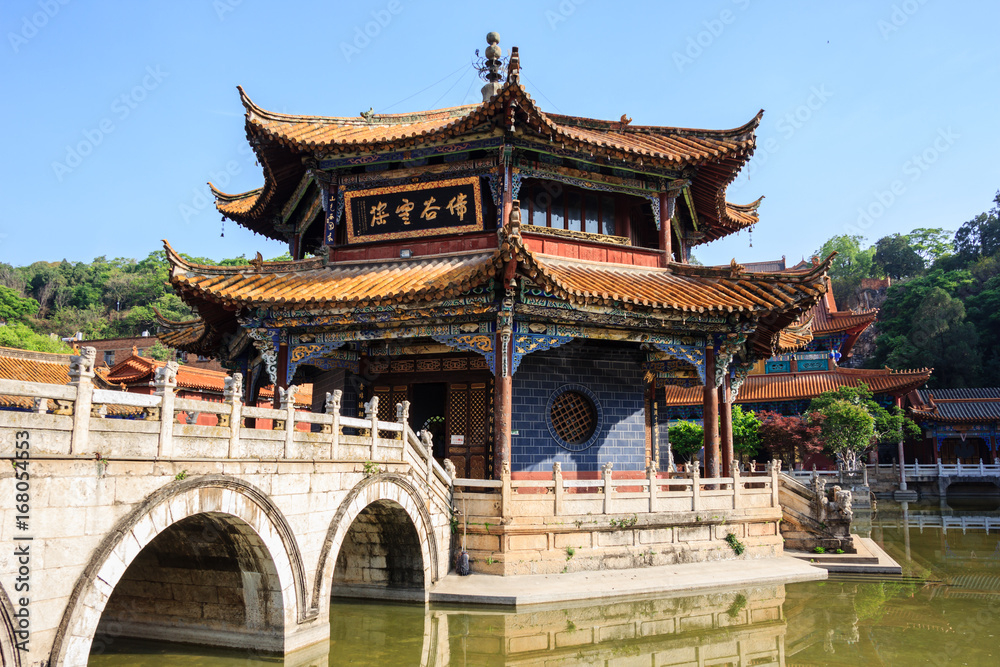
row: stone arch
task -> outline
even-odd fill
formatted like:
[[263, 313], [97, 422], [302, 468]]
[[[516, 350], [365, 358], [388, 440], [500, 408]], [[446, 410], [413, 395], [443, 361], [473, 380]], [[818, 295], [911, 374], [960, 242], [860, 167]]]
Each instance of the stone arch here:
[[14, 608], [5, 590], [0, 584], [0, 667], [20, 667], [21, 663], [20, 658], [21, 651], [17, 650], [15, 646], [18, 639], [14, 622]]
[[330, 597], [335, 564], [348, 533], [355, 521], [367, 509], [377, 503], [394, 505], [404, 512], [411, 522], [417, 536], [422, 562], [423, 586], [425, 590], [438, 579], [438, 558], [437, 539], [434, 532], [432, 519], [419, 492], [405, 476], [393, 473], [388, 473], [368, 477], [352, 489], [341, 503], [331, 522], [321, 551], [314, 588], [313, 604], [317, 607]]
[[189, 480], [172, 482], [153, 493], [119, 522], [97, 549], [75, 585], [57, 632], [50, 656], [51, 665], [87, 665], [92, 643], [104, 610], [117, 584], [142, 550], [167, 530], [190, 518], [208, 515], [223, 523], [236, 524], [265, 551], [278, 582], [282, 607], [283, 632], [286, 638], [299, 624], [313, 617], [306, 613], [304, 596], [306, 581], [300, 552], [291, 529], [282, 513], [264, 493], [250, 484], [223, 475], [210, 475]]

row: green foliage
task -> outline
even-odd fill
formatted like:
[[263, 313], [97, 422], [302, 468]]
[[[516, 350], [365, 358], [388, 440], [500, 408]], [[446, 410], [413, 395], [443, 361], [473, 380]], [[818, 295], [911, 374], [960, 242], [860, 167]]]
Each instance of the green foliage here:
[[894, 279], [898, 279], [916, 275], [922, 272], [924, 268], [924, 261], [920, 254], [911, 246], [906, 236], [894, 234], [878, 240], [875, 245], [874, 264], [887, 276]]
[[637, 515], [633, 514], [631, 517], [615, 520], [617, 519], [610, 519], [609, 523], [614, 529], [621, 530], [630, 528], [637, 523]]
[[744, 411], [740, 405], [732, 405], [733, 448], [735, 455], [753, 456], [758, 450], [761, 442], [759, 434], [759, 428], [761, 423], [753, 411]]
[[168, 347], [158, 341], [144, 351], [144, 355], [157, 361], [166, 361], [171, 359], [174, 355], [173, 351]]
[[956, 254], [962, 261], [971, 262], [981, 257], [993, 256], [1000, 252], [1000, 190], [994, 198], [994, 207], [988, 211], [980, 214], [971, 220], [963, 224], [956, 232], [954, 242]]
[[862, 279], [873, 276], [873, 260], [875, 252], [874, 246], [864, 249], [860, 246], [864, 240], [862, 236], [838, 235], [828, 240], [815, 254], [823, 259], [833, 252], [838, 252], [831, 265], [829, 275], [833, 283], [835, 300], [841, 304], [847, 304], [850, 299], [860, 285]]
[[954, 252], [954, 247], [952, 241], [953, 233], [941, 228], [916, 228], [904, 237], [910, 245], [924, 261], [925, 265], [929, 265], [942, 258]]
[[565, 549], [566, 553], [566, 560], [568, 561], [572, 559], [574, 557], [575, 553], [575, 548], [571, 546], [567, 546]]
[[824, 554], [826, 553], [826, 549], [822, 546], [818, 546], [813, 549], [814, 553], [820, 554]]
[[692, 422], [680, 421], [669, 426], [669, 441], [675, 458], [685, 461], [691, 460], [701, 449], [704, 445], [704, 434], [702, 426]]
[[36, 333], [23, 323], [14, 323], [4, 326], [0, 326], [0, 347], [6, 347], [43, 352], [64, 353], [70, 353], [72, 349], [59, 339]]
[[748, 601], [746, 596], [742, 593], [739, 593], [734, 599], [732, 603], [726, 612], [729, 617], [735, 619], [746, 605]]
[[[381, 470], [380, 466], [376, 463], [370, 460], [364, 462], [363, 467], [363, 473], [365, 477], [368, 477], [379, 474]], [[488, 533], [488, 527], [487, 530]]]
[[0, 285], [0, 320], [11, 322], [9, 321], [22, 320], [29, 316], [35, 315], [39, 309], [39, 303], [33, 299], [20, 297], [16, 291], [8, 287]]
[[737, 537], [734, 533], [730, 533], [726, 536], [725, 540], [733, 550], [736, 554], [738, 556], [743, 554], [745, 550], [745, 546]]
[[181, 481], [185, 480], [188, 476], [188, 473], [186, 469], [185, 469], [176, 474], [174, 479], [177, 481]]

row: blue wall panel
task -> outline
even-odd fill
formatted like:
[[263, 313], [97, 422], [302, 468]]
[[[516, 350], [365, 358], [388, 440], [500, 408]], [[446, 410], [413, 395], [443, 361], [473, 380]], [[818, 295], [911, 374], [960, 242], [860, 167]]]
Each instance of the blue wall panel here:
[[[614, 470], [643, 470], [645, 466], [644, 384], [641, 366], [643, 355], [637, 350], [619, 349], [577, 341], [558, 349], [526, 355], [513, 378], [512, 415], [512, 428], [517, 434], [512, 437], [512, 471], [550, 471], [553, 461], [559, 461], [564, 471], [596, 471], [609, 461], [614, 462]], [[551, 434], [548, 422], [548, 405], [551, 397], [566, 385], [577, 385], [596, 400], [601, 414], [600, 423], [593, 444], [582, 451], [572, 451], [562, 446]]]

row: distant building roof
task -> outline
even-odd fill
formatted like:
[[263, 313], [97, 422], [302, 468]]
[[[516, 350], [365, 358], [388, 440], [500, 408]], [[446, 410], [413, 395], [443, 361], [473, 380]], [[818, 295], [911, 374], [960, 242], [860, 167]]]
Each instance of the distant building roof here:
[[[837, 368], [831, 371], [750, 375], [746, 379], [738, 394], [737, 403], [776, 402], [809, 399], [842, 386], [855, 387], [864, 382], [873, 393], [888, 393], [905, 394], [926, 383], [930, 377], [931, 369], [896, 371], [885, 369], [859, 369]], [[666, 390], [666, 405], [671, 406], [697, 405], [702, 403], [703, 387], [687, 388], [668, 386]]]
[[955, 423], [980, 423], [986, 421], [1000, 421], [1000, 388], [994, 387], [970, 388], [919, 390], [910, 395], [910, 410], [911, 416], [925, 420]]

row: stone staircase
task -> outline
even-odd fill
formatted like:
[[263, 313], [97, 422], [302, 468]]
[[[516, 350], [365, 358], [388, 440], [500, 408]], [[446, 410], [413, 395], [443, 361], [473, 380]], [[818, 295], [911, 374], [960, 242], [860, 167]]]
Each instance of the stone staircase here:
[[783, 514], [780, 530], [786, 550], [811, 551], [820, 546], [830, 553], [840, 549], [845, 553], [855, 553], [856, 551], [850, 528], [853, 515], [851, 504], [851, 491], [842, 489], [838, 485], [827, 490], [825, 478], [815, 476], [809, 485], [804, 484], [784, 472], [779, 477], [779, 501]]

